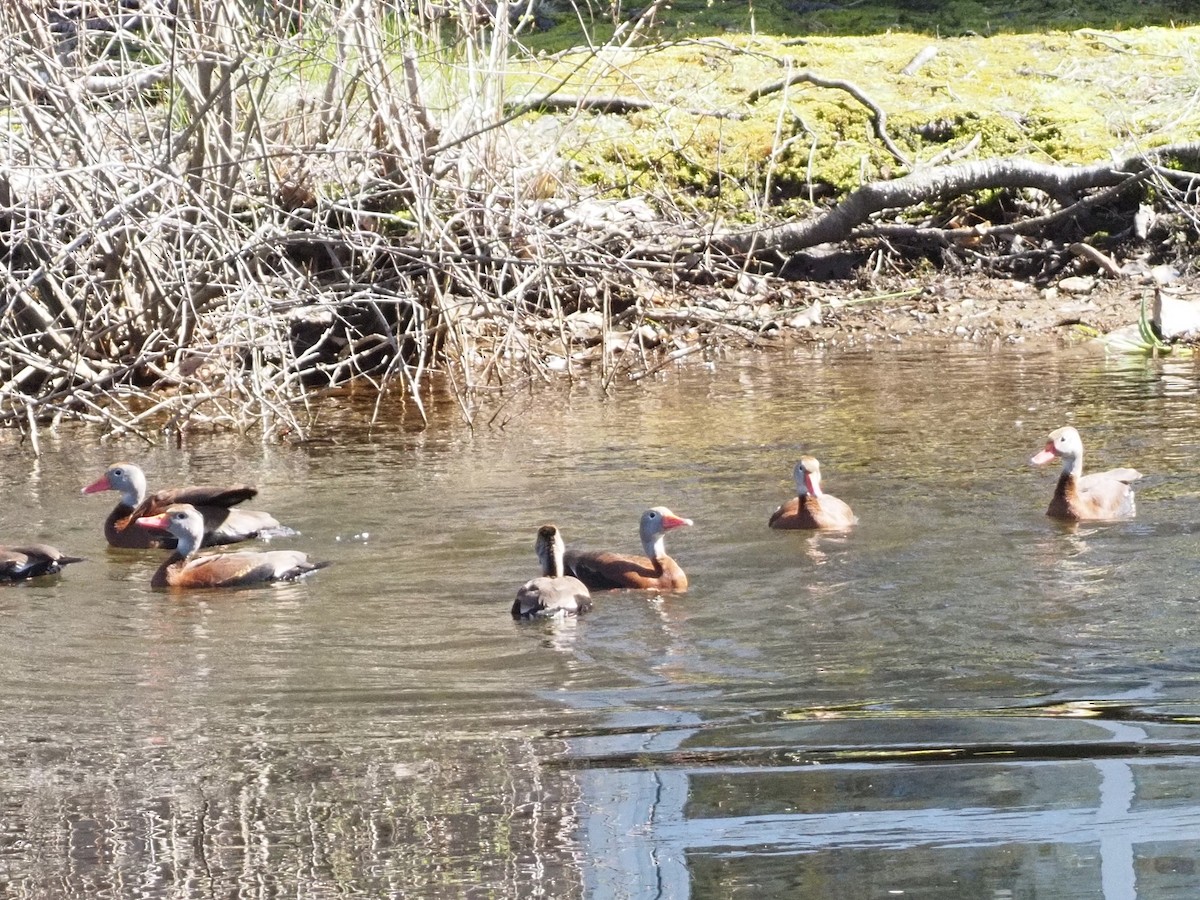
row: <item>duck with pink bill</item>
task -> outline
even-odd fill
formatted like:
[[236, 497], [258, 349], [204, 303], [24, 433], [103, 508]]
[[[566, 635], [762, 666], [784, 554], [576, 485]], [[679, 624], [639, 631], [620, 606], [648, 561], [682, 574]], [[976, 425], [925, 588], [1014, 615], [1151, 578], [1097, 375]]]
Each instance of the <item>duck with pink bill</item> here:
[[692, 525], [692, 520], [678, 516], [666, 507], [655, 507], [642, 512], [638, 530], [645, 556], [606, 551], [584, 551], [568, 549], [565, 554], [566, 573], [576, 577], [592, 590], [634, 589], [684, 592], [688, 586], [688, 579], [681, 566], [665, 552], [665, 536], [668, 531]]
[[140, 466], [124, 462], [111, 465], [100, 478], [82, 489], [85, 494], [114, 491], [120, 494], [120, 500], [105, 520], [104, 533], [109, 546], [134, 549], [174, 548], [177, 540], [165, 531], [150, 529], [137, 524], [137, 518], [157, 515], [173, 504], [189, 504], [200, 512], [204, 521], [203, 546], [241, 542], [263, 535], [289, 532], [269, 513], [233, 507], [258, 495], [256, 488], [243, 484], [220, 486], [193, 486], [163, 489], [152, 494], [148, 492], [146, 476]]
[[185, 504], [174, 504], [156, 516], [140, 517], [136, 523], [142, 527], [167, 531], [177, 540], [177, 548], [162, 564], [151, 579], [151, 587], [194, 588], [238, 587], [269, 582], [295, 580], [326, 566], [329, 562], [311, 562], [305, 553], [291, 550], [239, 551], [197, 556], [204, 534], [204, 517], [195, 507]]
[[1136, 514], [1134, 492], [1130, 484], [1143, 476], [1134, 468], [1121, 468], [1085, 475], [1083, 468], [1084, 449], [1080, 435], [1074, 427], [1066, 426], [1052, 431], [1043, 449], [1030, 459], [1032, 465], [1044, 465], [1056, 459], [1062, 459], [1061, 473], [1047, 511], [1049, 517], [1067, 521], [1100, 521], [1130, 518]]
[[796, 463], [793, 472], [798, 495], [777, 508], [769, 519], [769, 527], [775, 529], [796, 529], [837, 530], [849, 528], [858, 521], [849, 505], [837, 498], [822, 491], [820, 467], [817, 459], [811, 456], [804, 456]]

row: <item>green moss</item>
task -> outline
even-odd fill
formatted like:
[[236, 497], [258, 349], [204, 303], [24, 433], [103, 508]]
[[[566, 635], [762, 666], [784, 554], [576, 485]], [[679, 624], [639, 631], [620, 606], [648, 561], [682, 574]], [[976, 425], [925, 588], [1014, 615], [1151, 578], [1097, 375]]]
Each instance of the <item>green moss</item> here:
[[[854, 83], [887, 113], [889, 135], [914, 162], [1020, 155], [1060, 163], [1094, 162], [1117, 152], [1193, 138], [1200, 126], [1200, 105], [1191, 100], [1200, 60], [1200, 28], [1176, 27], [1105, 33], [1094, 31], [1004, 34], [933, 39], [926, 34], [900, 32], [864, 37], [810, 37], [800, 46], [760, 34], [723, 35], [721, 39], [590, 54], [583, 51], [522, 62], [512, 83], [543, 90], [558, 77], [571, 77], [562, 93], [630, 97], [653, 101], [657, 108], [632, 115], [585, 114], [568, 123], [559, 152], [575, 166], [581, 182], [605, 194], [653, 193], [664, 200], [739, 215], [765, 196], [789, 209], [827, 184], [842, 193], [865, 181], [902, 174], [904, 169], [872, 132], [871, 112], [847, 92], [800, 82], [750, 103], [749, 93], [798, 70]], [[913, 75], [901, 74], [905, 66], [927, 46], [937, 54]], [[760, 29], [769, 6], [754, 9]], [[678, 15], [698, 5], [680, 2], [673, 9]]]
[[[1150, 3], [1133, 0], [970, 0], [864, 0], [860, 3], [810, 3], [793, 0], [676, 0], [659, 12], [646, 32], [652, 41], [745, 34], [788, 36], [861, 36], [900, 32], [946, 37], [966, 34], [991, 35], [1075, 30], [1082, 28], [1113, 30], [1200, 24], [1200, 8], [1191, 0], [1160, 0]], [[552, 17], [557, 25], [547, 30], [526, 35], [523, 39], [535, 50], [561, 50], [580, 43], [579, 9], [587, 16], [587, 5], [577, 5]], [[610, 4], [596, 4], [594, 18], [586, 22], [594, 42], [606, 41], [615, 28]], [[641, 12], [647, 4], [618, 8], [620, 13]]]

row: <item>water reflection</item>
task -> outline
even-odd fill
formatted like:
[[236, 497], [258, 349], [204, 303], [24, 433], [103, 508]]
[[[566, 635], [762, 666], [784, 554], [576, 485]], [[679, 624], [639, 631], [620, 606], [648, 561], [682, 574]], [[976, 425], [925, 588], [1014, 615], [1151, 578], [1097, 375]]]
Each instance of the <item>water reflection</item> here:
[[[415, 431], [399, 409], [366, 432], [351, 399], [322, 411], [310, 445], [257, 447], [226, 436], [189, 437], [182, 447], [97, 446], [86, 431], [43, 433], [40, 462], [0, 435], [10, 499], [3, 525], [91, 558], [56, 581], [1, 591], [0, 878], [12, 896], [405, 896], [869, 896], [895, 890], [923, 896], [1119, 897], [1176, 893], [1194, 869], [1200, 661], [1195, 642], [1196, 370], [1185, 363], [1034, 353], [964, 354], [899, 350], [871, 355], [747, 356], [670, 369], [606, 396], [595, 384], [553, 385], [503, 407], [503, 426], [466, 428], [432, 397], [430, 429]], [[77, 492], [117, 457], [135, 456], [161, 482], [251, 481], [297, 536], [282, 543], [335, 562], [320, 580], [209, 597], [149, 590], [158, 556], [106, 550], [98, 528], [107, 510]], [[537, 572], [530, 539], [539, 524], [557, 520], [570, 542], [632, 547], [638, 514], [661, 502], [697, 522], [671, 549], [693, 582], [687, 595], [599, 594], [593, 615], [554, 623], [513, 623], [507, 614], [516, 586]], [[1055, 474], [1029, 470], [1028, 454], [1053, 426], [1080, 427], [1093, 458], [1129, 461], [1144, 472], [1136, 521], [1065, 529], [1044, 517]], [[841, 534], [770, 533], [765, 521], [791, 489], [790, 468], [803, 452], [818, 456], [861, 521]]]
[[[742, 574], [733, 593], [776, 593], [786, 614], [812, 613], [776, 641], [760, 635], [755, 643], [764, 662], [794, 659], [809, 666], [758, 673], [772, 685], [752, 690], [753, 671], [715, 700], [722, 710], [738, 702], [770, 709], [786, 691], [817, 697], [839, 682], [848, 696], [871, 696], [896, 708], [860, 736], [802, 735], [770, 728], [670, 730], [576, 742], [586, 798], [607, 828], [588, 833], [604, 860], [625, 854], [643, 877], [634, 888], [600, 865], [589, 869], [589, 889], [600, 896], [727, 896], [749, 889], [774, 895], [857, 896], [888, 892], [954, 897], [1013, 892], [1030, 896], [1134, 896], [1150, 849], [1176, 836], [1161, 872], [1193, 871], [1195, 851], [1180, 853], [1200, 823], [1194, 788], [1149, 809], [1135, 809], [1135, 784], [1153, 785], [1181, 763], [1194, 768], [1194, 733], [1181, 737], [1180, 758], [1164, 763], [1102, 758], [1091, 763], [1037, 762], [988, 765], [983, 775], [1008, 795], [998, 810], [988, 803], [957, 809], [964, 788], [956, 770], [932, 771], [926, 798], [913, 799], [914, 765], [836, 764], [836, 752], [820, 769], [839, 780], [823, 792], [812, 768], [786, 766], [787, 758], [816, 746], [886, 748], [907, 740], [924, 752], [987, 739], [977, 720], [987, 699], [1077, 692], [1081, 696], [1116, 696], [1170, 645], [1189, 658], [1183, 619], [1173, 634], [1143, 620], [1144, 584], [1163, 582], [1163, 562], [1182, 558], [1175, 546], [1154, 546], [1173, 531], [1177, 510], [1160, 491], [1153, 525], [1143, 520], [1110, 526], [1064, 528], [1039, 517], [1049, 497], [1022, 471], [1023, 485], [981, 445], [998, 437], [984, 426], [956, 438], [939, 431], [938, 449], [954, 461], [970, 460], [970, 476], [941, 470], [912, 446], [891, 453], [904, 480], [883, 491], [865, 466], [858, 485], [866, 501], [847, 495], [856, 510], [885, 494], [891, 507], [866, 515], [846, 557], [819, 534], [794, 541], [795, 561], [776, 559], [777, 577]], [[1114, 721], [1075, 735], [1023, 721], [1006, 724], [1005, 745], [1013, 749], [1065, 740], [1074, 757], [1103, 742], [1119, 742], [1118, 753], [1165, 736]], [[912, 702], [965, 704], [966, 728], [909, 729]], [[1171, 477], [1169, 458], [1137, 435], [1145, 410], [1127, 417], [1152, 490]], [[1113, 402], [1146, 401], [1147, 371], [1136, 367], [1110, 393]], [[782, 797], [810, 797], [828, 798], [809, 813], [767, 811]], [[1195, 697], [1195, 660], [1187, 660], [1188, 675], [1165, 687], [1167, 695]], [[714, 818], [699, 809], [713, 782], [729, 789]], [[743, 765], [706, 766], [701, 751], [715, 743]], [[752, 761], [761, 747], [781, 746], [780, 766], [755, 770]], [[923, 410], [929, 421], [960, 421], [929, 393]], [[1173, 879], [1141, 876], [1146, 896], [1171, 888]], [[780, 629], [783, 619], [762, 608], [759, 626]], [[751, 659], [735, 625], [726, 643], [740, 646], [739, 660]], [[849, 568], [834, 579], [823, 573], [835, 561]], [[1050, 422], [1076, 419], [1079, 411], [1067, 408]], [[735, 796], [748, 810], [739, 818], [729, 808]], [[1106, 411], [1099, 405], [1093, 423], [1102, 431]], [[941, 660], [936, 668], [912, 663], [930, 656]], [[864, 774], [858, 783], [842, 781], [841, 772]], [[1111, 664], [1131, 651], [1143, 661]], [[899, 797], [907, 798], [904, 811], [889, 812]], [[1195, 409], [1180, 410], [1194, 426]], [[630, 838], [614, 822], [636, 829]], [[980, 775], [978, 763], [962, 773]]]

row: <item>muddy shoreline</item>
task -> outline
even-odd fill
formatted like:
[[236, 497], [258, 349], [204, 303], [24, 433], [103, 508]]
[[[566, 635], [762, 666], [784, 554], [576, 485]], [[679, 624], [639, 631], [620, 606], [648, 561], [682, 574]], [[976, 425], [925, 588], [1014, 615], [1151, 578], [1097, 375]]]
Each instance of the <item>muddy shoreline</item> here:
[[[925, 279], [903, 278], [864, 287], [858, 285], [805, 283], [787, 289], [792, 296], [777, 308], [774, 317], [764, 318], [761, 334], [774, 334], [789, 341], [837, 347], [921, 339], [986, 345], [1031, 343], [1040, 346], [1076, 346], [1121, 329], [1137, 329], [1143, 299], [1149, 307], [1156, 287], [1151, 279], [1076, 278], [1045, 288], [1021, 281], [975, 276], [938, 275]], [[1166, 290], [1185, 299], [1200, 297], [1200, 285], [1175, 282]]]
[[[1139, 327], [1143, 303], [1150, 314], [1156, 290], [1187, 300], [1200, 299], [1200, 283], [1177, 276], [1164, 285], [1162, 270], [1118, 278], [1073, 274], [1046, 286], [1005, 278], [940, 273], [833, 281], [790, 281], [776, 277], [743, 276], [736, 285], [673, 285], [606, 319], [590, 306], [552, 319], [534, 315], [516, 323], [509, 317], [483, 315], [470, 321], [471, 340], [482, 368], [503, 382], [523, 368], [543, 378], [597, 375], [640, 380], [685, 357], [734, 349], [777, 351], [783, 348], [811, 348], [819, 352], [917, 346], [993, 349], [1006, 346], [1084, 348], [1097, 353], [1150, 353]], [[498, 361], [506, 375], [501, 379], [493, 365]]]

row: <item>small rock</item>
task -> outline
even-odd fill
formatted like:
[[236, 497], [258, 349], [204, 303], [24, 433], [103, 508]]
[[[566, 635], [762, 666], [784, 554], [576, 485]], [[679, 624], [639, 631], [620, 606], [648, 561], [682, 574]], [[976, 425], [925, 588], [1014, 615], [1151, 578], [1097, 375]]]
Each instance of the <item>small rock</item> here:
[[1096, 279], [1089, 276], [1070, 276], [1059, 280], [1057, 287], [1063, 292], [1077, 295], [1090, 293], [1094, 290], [1096, 283]]
[[604, 352], [611, 354], [622, 354], [631, 346], [631, 336], [630, 332], [610, 332], [604, 345]]
[[1145, 240], [1147, 237], [1156, 220], [1157, 216], [1153, 208], [1145, 204], [1140, 204], [1137, 212], [1134, 217], [1134, 234], [1140, 240]]
[[1153, 282], [1160, 285], [1169, 284], [1179, 279], [1180, 275], [1179, 271], [1171, 265], [1155, 265], [1150, 271], [1150, 277]]
[[638, 338], [643, 345], [649, 347], [653, 347], [658, 345], [662, 339], [660, 332], [653, 326], [648, 324], [643, 324], [636, 332]]
[[1141, 334], [1140, 324], [1134, 323], [1119, 328], [1100, 336], [1095, 340], [1106, 346], [1122, 350], [1132, 350], [1140, 353], [1144, 352], [1145, 344]]
[[822, 319], [822, 309], [819, 301], [814, 301], [808, 310], [787, 320], [788, 327], [795, 329], [807, 328], [821, 323]]
[[1169, 342], [1181, 338], [1193, 338], [1200, 333], [1200, 303], [1171, 296], [1156, 290], [1151, 313], [1151, 322], [1162, 339]]
[[750, 275], [744, 273], [739, 276], [736, 289], [740, 293], [746, 295], [752, 295], [758, 292], [762, 280]]
[[567, 317], [569, 322], [573, 329], [600, 329], [603, 325], [603, 317], [600, 311], [596, 310], [586, 310], [572, 314]]

